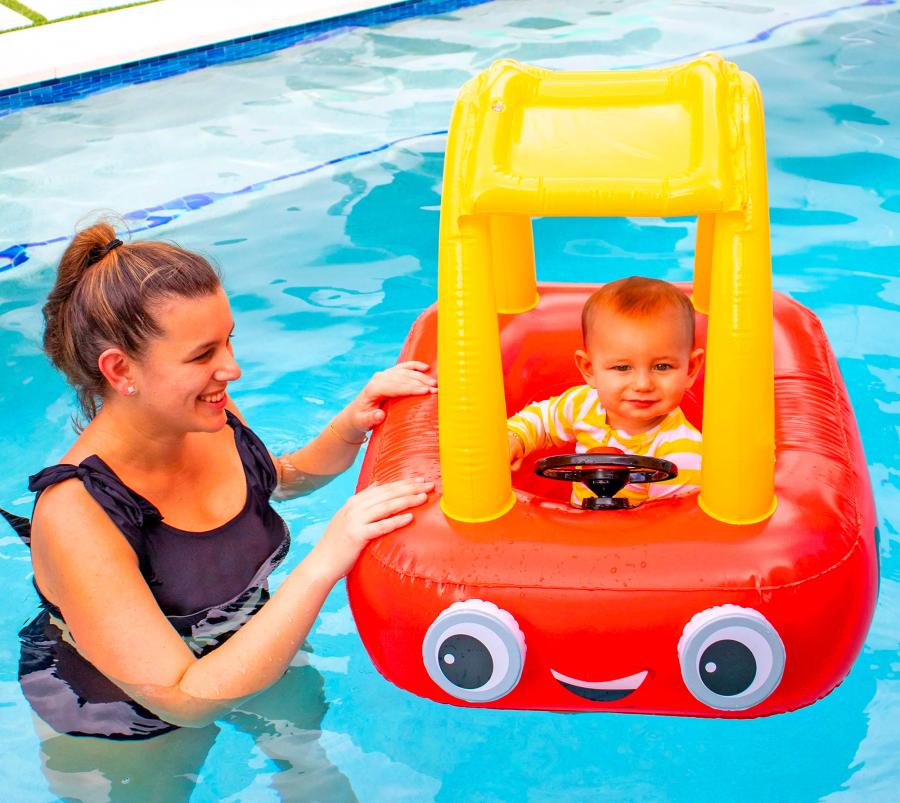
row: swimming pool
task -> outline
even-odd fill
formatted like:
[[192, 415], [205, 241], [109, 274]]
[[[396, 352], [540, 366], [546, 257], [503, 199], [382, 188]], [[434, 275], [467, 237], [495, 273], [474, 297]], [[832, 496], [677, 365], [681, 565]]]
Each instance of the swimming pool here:
[[[394, 360], [410, 323], [435, 298], [437, 226], [445, 127], [456, 90], [469, 76], [504, 55], [556, 69], [655, 66], [715, 48], [758, 78], [766, 104], [775, 286], [818, 312], [828, 330], [857, 412], [878, 505], [882, 561], [881, 596], [865, 650], [845, 683], [822, 702], [793, 714], [744, 722], [608, 715], [586, 716], [460, 709], [440, 706], [398, 691], [375, 673], [356, 636], [342, 587], [332, 593], [304, 651], [284, 681], [212, 730], [180, 732], [176, 739], [127, 746], [61, 737], [42, 743], [16, 681], [17, 630], [36, 610], [27, 553], [8, 530], [0, 531], [0, 573], [7, 603], [0, 617], [2, 781], [14, 800], [88, 799], [297, 800], [691, 800], [724, 793], [732, 800], [892, 799], [900, 744], [900, 587], [897, 431], [900, 389], [896, 312], [900, 299], [896, 214], [900, 211], [900, 162], [897, 41], [900, 12], [892, 3], [797, 2], [785, 12], [757, 3], [572, 2], [561, 13], [545, 2], [499, 0], [440, 16], [351, 30], [274, 54], [58, 105], [30, 109], [1, 118], [0, 251], [21, 243], [28, 258], [0, 273], [0, 352], [5, 372], [0, 391], [6, 470], [0, 480], [0, 503], [23, 515], [31, 510], [25, 475], [56, 459], [71, 436], [72, 395], [39, 353], [40, 311], [62, 243], [41, 244], [71, 233], [74, 220], [98, 206], [127, 214], [132, 225], [211, 255], [222, 265], [237, 320], [235, 349], [245, 371], [234, 398], [273, 451], [284, 450], [316, 432], [373, 370]], [[539, 278], [590, 282], [637, 273], [675, 280], [690, 278], [693, 240], [691, 220], [543, 220], [535, 223]], [[279, 506], [296, 538], [286, 569], [301, 557], [355, 483], [350, 474], [312, 497]]]

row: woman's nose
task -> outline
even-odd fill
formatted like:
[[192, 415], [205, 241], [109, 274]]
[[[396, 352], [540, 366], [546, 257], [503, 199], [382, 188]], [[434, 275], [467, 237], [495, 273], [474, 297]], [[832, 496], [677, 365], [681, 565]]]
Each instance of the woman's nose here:
[[226, 352], [226, 356], [223, 361], [214, 373], [214, 378], [218, 381], [228, 382], [235, 381], [241, 376], [241, 370], [235, 358], [230, 352]]

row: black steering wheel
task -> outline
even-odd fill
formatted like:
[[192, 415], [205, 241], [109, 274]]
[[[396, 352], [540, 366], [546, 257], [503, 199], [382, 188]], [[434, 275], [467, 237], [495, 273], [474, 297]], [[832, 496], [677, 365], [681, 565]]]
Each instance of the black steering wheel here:
[[626, 509], [632, 507], [627, 499], [614, 497], [616, 493], [630, 483], [658, 482], [674, 478], [678, 472], [674, 463], [658, 458], [628, 454], [606, 454], [587, 453], [549, 456], [538, 461], [534, 469], [536, 474], [545, 478], [563, 481], [584, 483], [596, 496], [582, 500], [582, 508], [587, 509]]

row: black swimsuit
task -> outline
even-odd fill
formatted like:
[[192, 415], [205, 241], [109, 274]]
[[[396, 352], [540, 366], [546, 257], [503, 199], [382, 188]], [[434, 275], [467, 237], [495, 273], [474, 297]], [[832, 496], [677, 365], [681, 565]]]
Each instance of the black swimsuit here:
[[[77, 465], [53, 465], [30, 478], [29, 489], [39, 494], [48, 487], [76, 476], [122, 532], [138, 557], [139, 567], [163, 613], [198, 657], [224, 641], [268, 600], [267, 577], [286, 555], [290, 540], [288, 528], [268, 502], [277, 482], [275, 467], [261, 440], [232, 414], [225, 411], [247, 479], [247, 498], [243, 510], [229, 522], [208, 532], [187, 532], [169, 526], [151, 503], [127, 487], [99, 457], [92, 455]], [[54, 620], [62, 620], [61, 613], [40, 592], [43, 611], [20, 632], [22, 646], [19, 676], [23, 691], [37, 714], [59, 732], [122, 739], [146, 738], [175, 728], [136, 703], [86, 661], [65, 639]], [[28, 533], [20, 518], [17, 529], [28, 543]]]

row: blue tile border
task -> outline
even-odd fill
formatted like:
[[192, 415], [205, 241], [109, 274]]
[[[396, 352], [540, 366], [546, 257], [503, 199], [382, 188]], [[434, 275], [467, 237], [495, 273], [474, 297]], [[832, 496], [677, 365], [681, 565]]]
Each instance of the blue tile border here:
[[249, 58], [288, 48], [301, 43], [317, 41], [349, 28], [381, 25], [417, 16], [435, 15], [486, 3], [492, 0], [404, 0], [390, 5], [238, 38], [151, 58], [56, 79], [48, 80], [0, 91], [0, 117], [30, 107], [69, 101], [99, 92], [134, 84], [144, 83], [240, 59]]

